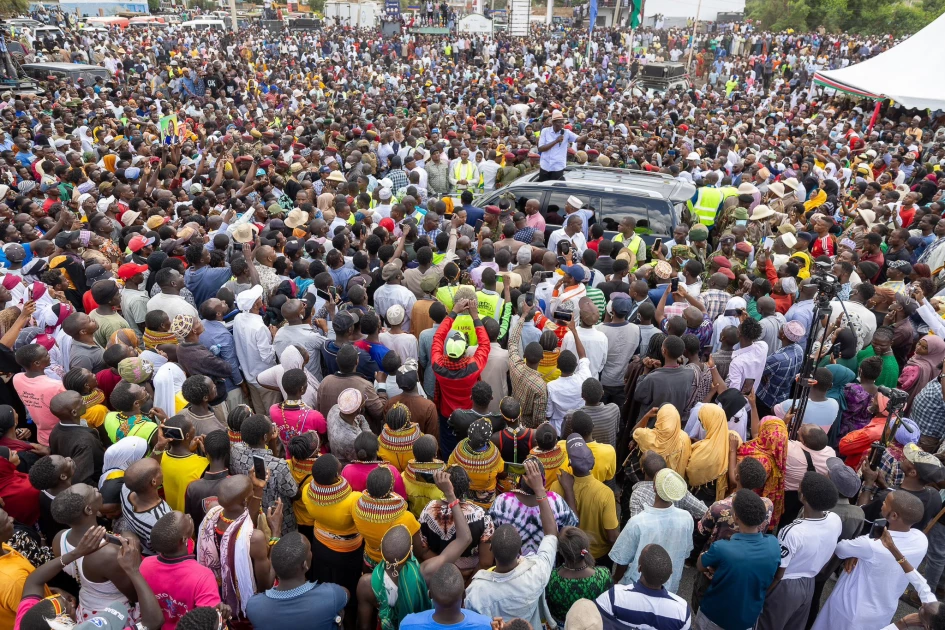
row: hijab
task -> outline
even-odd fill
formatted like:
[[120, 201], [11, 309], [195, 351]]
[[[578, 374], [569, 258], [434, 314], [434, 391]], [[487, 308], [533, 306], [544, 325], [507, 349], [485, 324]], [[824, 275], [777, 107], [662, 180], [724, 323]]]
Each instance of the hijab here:
[[682, 430], [681, 425], [680, 414], [672, 404], [663, 404], [659, 409], [653, 429], [645, 428], [635, 429], [633, 437], [642, 452], [653, 451], [659, 454], [665, 459], [667, 466], [681, 475], [685, 475], [691, 452], [691, 444], [689, 436]]
[[833, 380], [833, 384], [831, 388], [827, 393], [827, 398], [832, 399], [837, 401], [840, 407], [841, 412], [847, 408], [844, 390], [846, 385], [855, 381], [856, 375], [853, 371], [844, 366], [836, 364], [829, 364], [825, 368], [832, 373]]
[[748, 404], [747, 399], [738, 389], [733, 388], [729, 388], [717, 396], [716, 402], [724, 411], [727, 419], [730, 420], [743, 409]]
[[907, 361], [904, 371], [911, 366], [917, 368], [916, 382], [910, 389], [910, 396], [909, 401], [910, 407], [915, 396], [930, 382], [936, 379], [942, 373], [941, 366], [945, 356], [945, 339], [932, 335], [928, 335], [923, 338], [928, 346], [928, 354], [922, 355], [916, 353]]
[[838, 345], [841, 349], [840, 358], [847, 360], [855, 359], [857, 352], [857, 338], [853, 331], [849, 328], [845, 326], [838, 334], [834, 345]]
[[784, 421], [773, 416], [768, 416], [762, 419], [758, 437], [746, 442], [739, 447], [737, 452], [739, 458], [752, 457], [764, 465], [767, 473], [767, 478], [761, 495], [772, 501], [774, 505], [774, 511], [771, 521], [772, 525], [777, 524], [784, 509], [784, 474], [786, 467], [788, 444], [788, 432]]
[[698, 415], [706, 434], [704, 438], [692, 445], [690, 457], [686, 470], [686, 477], [690, 487], [697, 487], [716, 481], [716, 500], [724, 498], [727, 487], [725, 479], [728, 473], [729, 443], [729, 433], [725, 411], [718, 404], [708, 403], [700, 408]]
[[124, 477], [124, 472], [130, 465], [144, 457], [148, 449], [148, 442], [143, 438], [136, 436], [126, 436], [111, 446], [104, 452], [103, 471], [98, 483], [99, 490], [109, 478]]

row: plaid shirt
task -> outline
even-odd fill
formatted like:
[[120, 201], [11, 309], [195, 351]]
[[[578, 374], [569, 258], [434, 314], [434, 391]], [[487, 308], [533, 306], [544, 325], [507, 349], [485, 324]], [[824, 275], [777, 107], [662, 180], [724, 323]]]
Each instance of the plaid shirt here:
[[936, 379], [927, 384], [915, 397], [913, 401], [910, 417], [918, 426], [923, 436], [939, 439], [945, 434], [945, 400], [943, 396], [941, 382]]
[[767, 358], [762, 382], [757, 389], [757, 398], [770, 407], [789, 398], [791, 388], [800, 369], [803, 361], [803, 348], [795, 342], [782, 348]]
[[[646, 505], [652, 506], [655, 498], [654, 482], [650, 481], [641, 481], [633, 485], [630, 501], [630, 518], [634, 517], [641, 513]], [[674, 506], [688, 512], [696, 519], [702, 519], [708, 509], [706, 505], [687, 491], [682, 499], [674, 503]]]
[[899, 487], [904, 479], [905, 475], [898, 460], [893, 457], [887, 448], [883, 453], [878, 469], [882, 472], [887, 487]]
[[520, 340], [525, 319], [523, 316], [511, 331], [508, 344], [509, 358], [509, 371], [513, 395], [521, 403], [521, 423], [528, 428], [536, 428], [546, 420], [547, 406], [548, 399], [547, 386], [543, 378], [537, 371], [527, 367], [520, 353]]
[[514, 235], [514, 240], [530, 245], [533, 241], [536, 229], [531, 227], [526, 227], [517, 231]]
[[712, 322], [724, 312], [725, 306], [732, 295], [724, 291], [716, 289], [709, 289], [702, 292], [699, 297], [706, 309], [706, 313]]
[[409, 185], [409, 181], [405, 172], [403, 169], [394, 169], [388, 172], [387, 176], [391, 181], [393, 185], [391, 190], [397, 191], [408, 186]]

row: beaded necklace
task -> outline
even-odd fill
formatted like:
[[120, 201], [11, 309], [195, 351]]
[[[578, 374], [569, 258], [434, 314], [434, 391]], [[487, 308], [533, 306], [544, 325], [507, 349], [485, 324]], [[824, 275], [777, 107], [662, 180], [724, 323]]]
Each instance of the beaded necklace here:
[[564, 462], [565, 455], [562, 449], [556, 445], [552, 450], [546, 451], [540, 451], [536, 448], [533, 453], [540, 461], [546, 471], [550, 469], [559, 468]]
[[234, 431], [230, 429], [227, 429], [228, 437], [231, 444], [238, 443], [242, 443], [241, 437], [241, 433]]
[[359, 499], [355, 507], [355, 516], [363, 520], [374, 523], [381, 523], [390, 522], [395, 520], [405, 513], [406, 509], [406, 503], [404, 499], [398, 495], [388, 495], [382, 498], [375, 498], [364, 492]]
[[83, 400], [87, 408], [96, 405], [104, 403], [105, 399], [104, 393], [99, 389], [94, 389], [90, 394], [83, 396]]
[[409, 460], [403, 473], [403, 477], [414, 483], [429, 483], [418, 478], [416, 473], [420, 472], [431, 473], [445, 468], [445, 463], [441, 460], [434, 459], [432, 462], [417, 462], [414, 460]]
[[485, 450], [480, 452], [475, 450], [470, 446], [468, 438], [465, 438], [454, 452], [457, 461], [465, 470], [473, 472], [482, 473], [491, 470], [495, 465], [499, 458], [498, 449], [489, 441]]
[[349, 482], [343, 477], [336, 482], [328, 486], [317, 484], [313, 479], [308, 485], [307, 491], [309, 499], [318, 506], [327, 507], [338, 503], [351, 494], [351, 488]]
[[412, 450], [412, 446], [422, 435], [419, 429], [418, 425], [410, 423], [404, 428], [397, 430], [391, 429], [385, 425], [378, 439], [381, 445], [389, 451], [402, 452]]

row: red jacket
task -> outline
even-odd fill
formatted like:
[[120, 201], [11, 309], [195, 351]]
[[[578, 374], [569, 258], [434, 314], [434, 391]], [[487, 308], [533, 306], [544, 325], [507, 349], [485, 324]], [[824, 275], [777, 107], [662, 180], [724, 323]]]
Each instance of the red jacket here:
[[472, 407], [471, 390], [480, 379], [481, 372], [486, 364], [491, 347], [488, 336], [480, 320], [475, 320], [475, 328], [478, 345], [474, 356], [454, 360], [444, 353], [445, 340], [451, 329], [455, 316], [454, 312], [449, 314], [439, 326], [433, 338], [431, 349], [431, 359], [436, 382], [434, 401], [441, 416], [448, 418], [455, 409], [468, 409]]

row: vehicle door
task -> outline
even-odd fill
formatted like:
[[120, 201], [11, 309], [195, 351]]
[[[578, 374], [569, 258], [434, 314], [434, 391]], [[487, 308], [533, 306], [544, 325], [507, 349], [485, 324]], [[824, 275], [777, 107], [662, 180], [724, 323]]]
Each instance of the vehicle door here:
[[601, 210], [601, 197], [597, 195], [589, 195], [583, 191], [552, 189], [548, 194], [547, 202], [545, 206], [546, 232], [546, 238], [553, 231], [563, 226], [564, 222], [566, 202], [569, 197], [574, 196], [582, 201], [582, 209], [592, 210], [593, 215], [588, 221], [588, 228], [596, 222]]
[[623, 218], [629, 216], [636, 220], [636, 233], [640, 234], [646, 243], [651, 244], [655, 238], [671, 239], [675, 220], [675, 216], [671, 203], [663, 199], [631, 195], [615, 194], [603, 195], [600, 217], [605, 233], [605, 238], [612, 239], [618, 232], [618, 227]]

